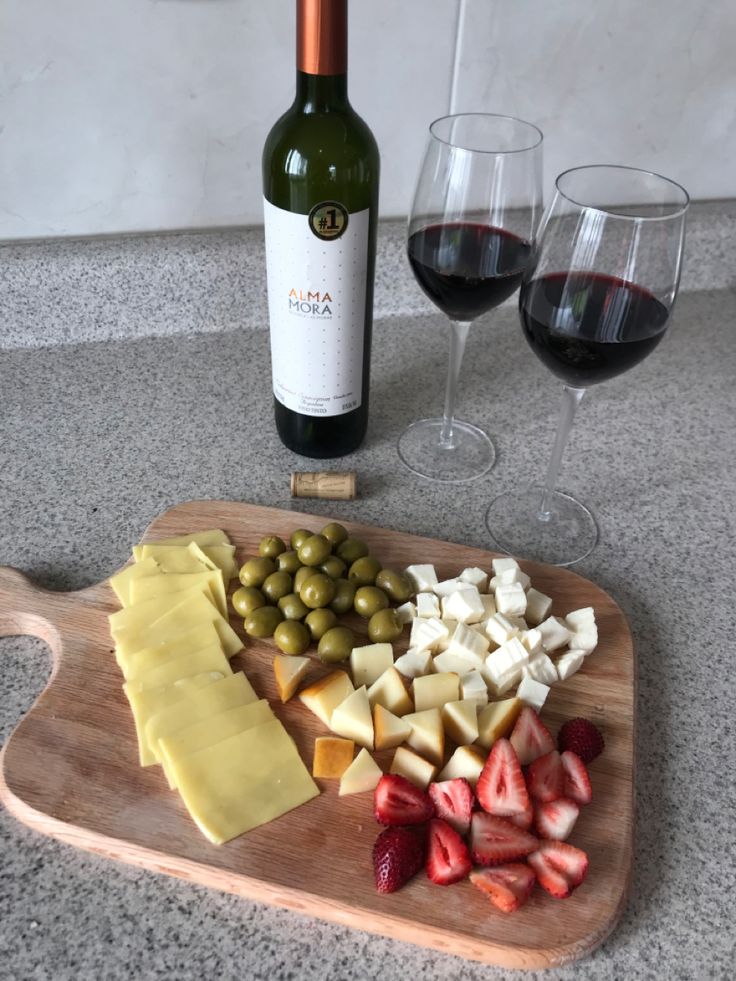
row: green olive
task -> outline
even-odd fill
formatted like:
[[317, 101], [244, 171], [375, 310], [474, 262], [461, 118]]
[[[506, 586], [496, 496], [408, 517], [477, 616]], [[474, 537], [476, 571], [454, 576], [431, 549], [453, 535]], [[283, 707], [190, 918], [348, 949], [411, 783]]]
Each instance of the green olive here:
[[281, 611], [276, 606], [264, 606], [251, 612], [244, 620], [244, 629], [249, 636], [260, 638], [267, 638], [272, 636], [278, 624], [282, 622], [283, 618]]
[[314, 567], [319, 565], [331, 554], [331, 546], [328, 540], [320, 535], [312, 535], [301, 544], [297, 550], [299, 560], [306, 566]]
[[334, 598], [336, 589], [334, 581], [328, 576], [323, 573], [316, 573], [306, 579], [299, 592], [300, 598], [309, 609], [316, 609], [328, 606]]
[[277, 604], [285, 620], [301, 620], [306, 616], [309, 611], [307, 607], [296, 593], [289, 593], [279, 599]]
[[330, 609], [316, 609], [309, 612], [304, 621], [309, 630], [313, 640], [319, 641], [326, 632], [337, 625], [338, 619], [336, 614]]
[[318, 656], [324, 661], [332, 663], [346, 660], [350, 655], [354, 646], [355, 638], [352, 630], [343, 626], [336, 626], [326, 631], [321, 638], [318, 645]]
[[316, 569], [306, 566], [302, 566], [295, 575], [293, 583], [295, 592], [300, 593], [302, 587], [306, 580], [317, 573]]
[[294, 575], [302, 565], [296, 552], [292, 550], [282, 552], [277, 558], [276, 562], [279, 570]]
[[398, 639], [402, 634], [403, 626], [398, 617], [397, 612], [393, 609], [383, 609], [373, 614], [370, 619], [368, 625], [368, 633], [369, 639], [375, 643], [392, 643]]
[[290, 537], [290, 541], [291, 549], [296, 551], [306, 539], [312, 536], [312, 532], [301, 527], [293, 532]]
[[319, 565], [319, 569], [327, 575], [334, 579], [344, 577], [347, 570], [347, 567], [343, 560], [334, 555], [330, 555]]
[[349, 581], [355, 582], [357, 586], [373, 585], [381, 568], [380, 562], [374, 558], [369, 556], [364, 556], [353, 562], [349, 569], [348, 576]]
[[362, 586], [357, 589], [354, 599], [354, 609], [361, 616], [368, 619], [378, 612], [388, 607], [389, 603], [388, 598], [384, 592], [375, 586]]
[[336, 554], [341, 558], [349, 565], [350, 565], [358, 559], [369, 554], [369, 549], [365, 542], [359, 539], [347, 538], [336, 548]]
[[244, 618], [254, 610], [264, 606], [266, 604], [266, 600], [261, 591], [254, 587], [240, 587], [232, 594], [231, 601], [233, 608], [240, 616]]
[[264, 536], [259, 543], [258, 551], [260, 556], [275, 559], [281, 554], [286, 551], [286, 546], [283, 540], [277, 536]]
[[248, 560], [241, 568], [239, 576], [241, 583], [245, 586], [261, 587], [265, 581], [267, 577], [276, 571], [276, 564], [271, 558], [265, 557], [259, 557]]
[[310, 631], [303, 624], [295, 620], [285, 620], [276, 626], [273, 636], [277, 647], [284, 653], [290, 655], [303, 655], [309, 646], [311, 641]]
[[342, 615], [352, 610], [356, 589], [355, 584], [350, 582], [346, 579], [341, 578], [335, 581], [335, 596], [329, 605], [331, 610], [337, 614]]
[[324, 537], [330, 542], [333, 548], [337, 546], [347, 539], [348, 533], [345, 527], [336, 522], [331, 522], [324, 526], [320, 533]]
[[280, 599], [293, 591], [293, 585], [292, 578], [288, 573], [281, 571], [276, 571], [267, 578], [263, 584], [262, 591], [268, 601], [275, 604]]
[[407, 602], [414, 593], [414, 588], [412, 582], [406, 574], [388, 569], [381, 569], [375, 580], [375, 585], [382, 589], [389, 597], [393, 602], [402, 603]]

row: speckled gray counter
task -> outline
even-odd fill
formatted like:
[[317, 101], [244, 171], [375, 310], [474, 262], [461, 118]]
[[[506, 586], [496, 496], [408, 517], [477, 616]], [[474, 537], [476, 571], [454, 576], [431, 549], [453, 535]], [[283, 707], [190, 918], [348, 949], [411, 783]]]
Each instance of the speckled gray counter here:
[[[715, 291], [682, 295], [672, 331], [652, 357], [631, 373], [592, 392], [582, 406], [560, 480], [596, 509], [602, 542], [578, 570], [612, 593], [629, 616], [639, 651], [639, 700], [636, 850], [631, 903], [616, 933], [593, 956], [548, 977], [695, 981], [734, 977], [733, 868], [733, 624], [736, 295]], [[267, 332], [252, 330], [0, 352], [0, 563], [18, 566], [47, 586], [63, 589], [94, 583], [119, 566], [150, 519], [174, 502], [200, 497], [221, 497], [289, 506], [288, 473], [306, 464], [280, 446], [272, 424]], [[39, 836], [0, 810], [0, 978], [111, 981], [126, 979], [318, 981], [425, 978], [461, 981], [510, 977], [508, 973], [333, 926], [99, 859]], [[376, 326], [371, 422], [365, 448], [339, 465], [358, 469], [361, 494], [354, 503], [304, 502], [304, 509], [472, 544], [484, 544], [483, 514], [490, 496], [541, 474], [553, 435], [558, 389], [522, 341], [514, 310], [507, 308], [472, 330], [462, 383], [461, 414], [495, 433], [499, 454], [495, 471], [460, 492], [417, 480], [399, 467], [393, 446], [405, 424], [439, 407], [446, 361], [446, 336], [440, 316], [383, 318]], [[27, 638], [0, 642], [0, 740], [7, 736], [47, 681], [50, 659], [43, 645]]]

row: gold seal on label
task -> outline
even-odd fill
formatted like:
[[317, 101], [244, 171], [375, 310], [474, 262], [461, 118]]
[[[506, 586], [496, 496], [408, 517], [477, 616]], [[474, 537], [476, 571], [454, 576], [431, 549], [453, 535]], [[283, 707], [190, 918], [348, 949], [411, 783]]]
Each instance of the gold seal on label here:
[[349, 215], [347, 210], [340, 202], [330, 201], [325, 201], [314, 206], [311, 210], [308, 217], [309, 226], [314, 235], [320, 239], [326, 241], [338, 239], [347, 228]]

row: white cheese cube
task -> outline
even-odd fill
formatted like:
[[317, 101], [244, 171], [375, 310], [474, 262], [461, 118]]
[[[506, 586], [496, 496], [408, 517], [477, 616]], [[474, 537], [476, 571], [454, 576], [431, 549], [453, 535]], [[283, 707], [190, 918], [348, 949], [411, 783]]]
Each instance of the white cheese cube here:
[[487, 685], [480, 671], [476, 669], [474, 669], [460, 675], [460, 692], [462, 700], [474, 700], [481, 706], [488, 703], [488, 694]]
[[525, 615], [529, 623], [533, 625], [538, 625], [549, 616], [552, 605], [552, 599], [530, 586], [527, 592], [527, 607]]
[[411, 565], [405, 569], [405, 573], [411, 580], [417, 593], [428, 591], [432, 591], [438, 580], [434, 566], [430, 564], [421, 564], [419, 565]]
[[484, 608], [480, 599], [480, 595], [476, 587], [465, 584], [465, 588], [454, 592], [442, 600], [442, 613], [443, 617], [454, 619], [461, 623], [479, 622], [483, 618]]
[[410, 637], [409, 646], [424, 650], [433, 650], [441, 639], [449, 637], [449, 630], [439, 618], [417, 618], [413, 619]]
[[552, 616], [543, 621], [537, 628], [542, 636], [542, 643], [546, 651], [549, 652], [556, 650], [568, 644], [571, 635], [570, 631], [564, 622], [560, 618]]
[[513, 625], [502, 613], [496, 613], [487, 620], [485, 631], [487, 635], [498, 647], [519, 633], [519, 628]]
[[518, 616], [508, 616], [507, 619], [520, 633], [529, 629], [529, 625], [524, 617]]
[[574, 633], [580, 631], [585, 627], [595, 625], [595, 615], [592, 607], [586, 607], [571, 612], [564, 618], [570, 630]]
[[543, 652], [542, 635], [538, 629], [528, 629], [520, 631], [519, 638], [529, 653], [531, 658]]
[[548, 686], [533, 679], [528, 676], [524, 676], [519, 684], [517, 692], [517, 697], [525, 703], [533, 708], [538, 712], [542, 709], [550, 690]]
[[531, 678], [546, 685], [551, 685], [559, 680], [558, 672], [553, 662], [548, 655], [543, 652], [531, 658], [529, 662], [522, 670], [523, 675], [529, 676]]
[[446, 652], [464, 659], [480, 669], [489, 650], [489, 641], [481, 634], [469, 626], [458, 622]]
[[417, 615], [417, 608], [415, 604], [409, 601], [401, 605], [396, 608], [396, 613], [399, 620], [402, 624], [410, 623]]
[[432, 670], [437, 673], [453, 673], [461, 675], [479, 666], [479, 662], [475, 661], [471, 661], [461, 655], [453, 653], [449, 649], [433, 657]]
[[446, 650], [449, 646], [452, 636], [457, 625], [457, 621], [453, 619], [440, 618], [440, 622], [447, 628], [448, 633], [446, 637], [439, 638], [433, 648], [434, 653], [441, 653]]
[[598, 634], [597, 625], [591, 627], [587, 627], [571, 634], [568, 643], [570, 648], [585, 651], [586, 656], [594, 650], [598, 643]]
[[440, 617], [440, 603], [438, 597], [432, 593], [428, 592], [418, 593], [416, 601], [417, 616], [421, 618]]
[[502, 676], [496, 681], [492, 680], [488, 675], [484, 665], [483, 674], [487, 682], [488, 689], [490, 694], [497, 698], [504, 695], [517, 688], [522, 676], [522, 670], [520, 669], [510, 672]]
[[419, 650], [415, 648], [410, 648], [394, 662], [394, 666], [404, 677], [412, 679], [423, 676], [430, 673], [432, 669], [432, 656], [430, 650]]
[[495, 614], [497, 610], [494, 596], [490, 594], [481, 594], [480, 599], [484, 609], [484, 615], [483, 613], [482, 621], [487, 619]]
[[584, 651], [572, 649], [569, 649], [556, 659], [556, 668], [558, 673], [559, 679], [564, 681], [579, 670], [583, 663], [586, 655]]
[[519, 568], [518, 563], [516, 560], [510, 557], [502, 557], [500, 558], [496, 558], [492, 560], [492, 565], [494, 576], [499, 574], [509, 569]]
[[509, 616], [524, 616], [527, 605], [527, 600], [525, 592], [520, 583], [512, 583], [499, 585], [495, 592], [495, 600], [497, 609], [499, 613]]
[[491, 661], [494, 666], [494, 675], [499, 676], [511, 670], [519, 669], [529, 662], [529, 653], [517, 637], [513, 637], [500, 646], [497, 650], [490, 653], [484, 662], [487, 666]]
[[459, 577], [462, 581], [474, 585], [480, 593], [485, 592], [488, 587], [488, 574], [478, 567], [470, 567], [463, 570]]
[[443, 597], [448, 596], [460, 589], [466, 588], [468, 584], [463, 582], [458, 578], [451, 578], [453, 579], [444, 580], [436, 584], [433, 589], [434, 593], [438, 596]]
[[506, 585], [515, 583], [519, 583], [523, 587], [525, 591], [530, 587], [531, 582], [530, 577], [519, 568], [508, 569], [493, 577], [490, 581], [490, 587], [494, 592], [501, 585]]

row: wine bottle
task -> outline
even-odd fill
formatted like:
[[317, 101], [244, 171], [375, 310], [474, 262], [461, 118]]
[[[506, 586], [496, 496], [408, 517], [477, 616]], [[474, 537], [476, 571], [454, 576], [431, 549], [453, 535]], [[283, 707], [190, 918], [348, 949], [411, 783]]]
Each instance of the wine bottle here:
[[263, 154], [264, 212], [274, 404], [277, 431], [284, 445], [301, 455], [320, 458], [341, 456], [359, 447], [367, 427], [379, 168], [379, 154], [371, 131], [349, 104], [347, 90], [347, 0], [297, 0], [297, 72], [295, 101], [269, 132]]

